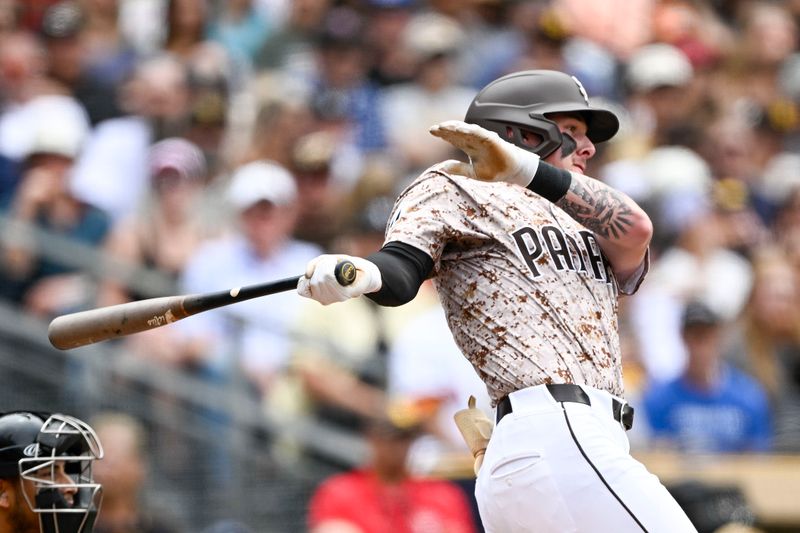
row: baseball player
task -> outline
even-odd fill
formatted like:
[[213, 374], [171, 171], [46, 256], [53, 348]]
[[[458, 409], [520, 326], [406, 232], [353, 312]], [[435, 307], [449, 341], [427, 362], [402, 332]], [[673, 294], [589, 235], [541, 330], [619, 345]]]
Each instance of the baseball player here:
[[[463, 121], [450, 121], [431, 127], [431, 132], [468, 154], [470, 162], [446, 161], [428, 168], [400, 194], [387, 225], [385, 245], [366, 259], [330, 254], [312, 259], [298, 285], [298, 293], [326, 304], [365, 294], [381, 305], [400, 305], [412, 299], [423, 280], [432, 276], [456, 343], [483, 380], [496, 408], [496, 425], [487, 444], [467, 441], [474, 453], [485, 453], [476, 483], [476, 496], [483, 524], [489, 532], [565, 531], [695, 531], [688, 518], [660, 482], [630, 455], [625, 430], [631, 426], [633, 410], [624, 399], [617, 317], [617, 295], [634, 293], [648, 271], [652, 225], [646, 213], [627, 196], [583, 174], [595, 151], [595, 144], [612, 138], [619, 126], [614, 113], [591, 105], [579, 80], [557, 71], [536, 70], [513, 73], [491, 82], [476, 95]], [[340, 286], [333, 275], [336, 263], [346, 258], [353, 262], [359, 272], [353, 285]]]
[[92, 462], [103, 457], [102, 447], [93, 429], [79, 419], [66, 415], [19, 411], [0, 414], [0, 533], [91, 533], [101, 500], [101, 487], [92, 478]]

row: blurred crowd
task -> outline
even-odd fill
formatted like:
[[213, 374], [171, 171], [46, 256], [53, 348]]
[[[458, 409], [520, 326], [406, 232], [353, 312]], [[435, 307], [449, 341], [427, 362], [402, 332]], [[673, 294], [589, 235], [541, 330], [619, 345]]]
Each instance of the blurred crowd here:
[[[619, 301], [626, 391], [637, 411], [631, 442], [642, 449], [669, 448], [692, 452], [800, 452], [800, 1], [790, 0], [299, 0], [0, 0], [0, 298], [43, 320], [68, 312], [167, 294], [217, 291], [301, 274], [308, 260], [325, 251], [364, 256], [380, 247], [391, 202], [420, 171], [439, 160], [462, 157], [426, 130], [439, 121], [462, 118], [476, 90], [500, 75], [520, 69], [558, 69], [579, 77], [592, 99], [613, 109], [621, 118], [620, 134], [601, 146], [587, 173], [629, 194], [650, 213], [655, 229], [649, 276], [637, 295]], [[120, 346], [157, 365], [169, 365], [218, 384], [240, 379], [273, 417], [313, 416], [356, 430], [375, 418], [423, 425], [409, 453], [414, 473], [431, 472], [440, 453], [465, 450], [451, 418], [471, 394], [490, 412], [483, 386], [454, 346], [432, 287], [425, 286], [412, 304], [381, 309], [364, 298], [325, 308], [289, 292], [230, 306], [120, 341]], [[276, 443], [291, 454], [293, 443]], [[143, 282], [145, 272], [161, 283]]]

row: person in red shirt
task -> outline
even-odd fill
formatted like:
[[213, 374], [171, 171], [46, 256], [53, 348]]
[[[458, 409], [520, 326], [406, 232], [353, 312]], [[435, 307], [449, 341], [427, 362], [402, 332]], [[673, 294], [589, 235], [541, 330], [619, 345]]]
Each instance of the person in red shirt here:
[[367, 464], [348, 472], [334, 475], [322, 482], [313, 495], [309, 504], [308, 523], [310, 533], [417, 533], [476, 533], [477, 529], [467, 496], [455, 483], [445, 480], [416, 477], [406, 468], [406, 458], [410, 445], [419, 433], [419, 426], [404, 427], [388, 419], [369, 421], [365, 427], [365, 435], [369, 448], [370, 456]]

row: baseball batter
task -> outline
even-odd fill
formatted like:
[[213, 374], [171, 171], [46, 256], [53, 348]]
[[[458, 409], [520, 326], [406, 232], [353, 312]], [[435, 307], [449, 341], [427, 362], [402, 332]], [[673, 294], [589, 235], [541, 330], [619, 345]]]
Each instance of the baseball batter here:
[[[432, 276], [456, 343], [482, 378], [497, 409], [496, 423], [478, 473], [476, 496], [485, 529], [491, 532], [555, 531], [695, 531], [687, 516], [657, 479], [630, 455], [626, 431], [632, 424], [633, 409], [624, 401], [617, 317], [617, 296], [634, 293], [647, 273], [652, 225], [644, 211], [625, 195], [583, 174], [596, 144], [612, 137], [619, 127], [614, 113], [592, 106], [580, 81], [561, 72], [540, 70], [512, 73], [492, 82], [476, 95], [463, 121], [450, 121], [432, 127], [430, 132], [465, 152], [471, 162], [445, 161], [425, 170], [399, 197], [389, 220], [383, 249], [367, 258], [325, 254], [311, 261], [297, 288], [300, 294], [328, 304], [364, 294], [382, 305], [400, 305], [411, 300], [424, 279]], [[344, 288], [335, 281], [334, 267], [339, 260], [351, 259], [359, 270], [356, 282]]]

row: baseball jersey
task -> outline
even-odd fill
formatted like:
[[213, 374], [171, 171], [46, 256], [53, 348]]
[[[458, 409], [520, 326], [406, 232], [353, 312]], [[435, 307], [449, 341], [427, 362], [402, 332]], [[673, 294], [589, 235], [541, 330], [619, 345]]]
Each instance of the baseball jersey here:
[[456, 344], [477, 370], [494, 402], [516, 390], [545, 383], [568, 383], [585, 384], [618, 395], [623, 395], [622, 371], [617, 318], [618, 292], [633, 293], [647, 272], [647, 256], [639, 270], [620, 287], [593, 234], [552, 203], [525, 188], [502, 182], [484, 182], [444, 172], [439, 164], [428, 169], [401, 193], [387, 223], [386, 242], [400, 241], [427, 253], [434, 261], [433, 279]]

